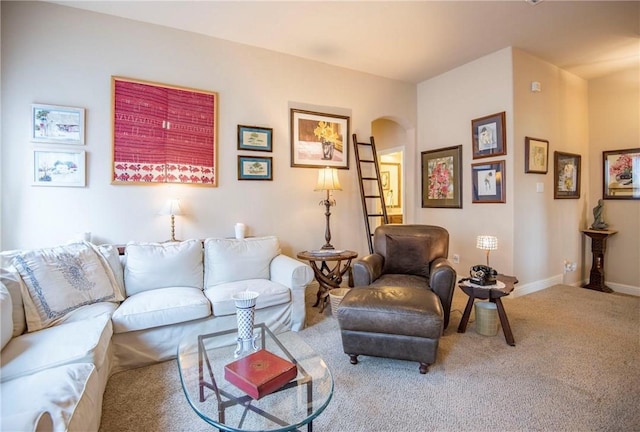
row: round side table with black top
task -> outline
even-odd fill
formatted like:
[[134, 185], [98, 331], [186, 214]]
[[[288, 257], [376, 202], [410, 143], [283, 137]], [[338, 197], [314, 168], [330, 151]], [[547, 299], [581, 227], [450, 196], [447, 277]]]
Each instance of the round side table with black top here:
[[491, 302], [496, 304], [497, 309], [502, 329], [507, 343], [511, 346], [516, 346], [512, 332], [501, 298], [508, 295], [514, 290], [514, 285], [519, 282], [516, 277], [499, 274], [496, 278], [502, 284], [496, 285], [481, 286], [465, 282], [459, 284], [460, 289], [469, 296], [467, 304], [458, 328], [458, 333], [465, 333], [475, 299], [487, 299]]
[[[297, 258], [309, 261], [319, 285], [317, 296], [317, 300], [313, 307], [320, 305], [320, 312], [324, 311], [323, 310], [331, 289], [339, 288], [345, 273], [349, 272], [349, 286], [353, 288], [353, 280], [351, 272], [351, 261], [358, 256], [357, 252], [347, 250], [321, 249], [323, 250], [305, 251], [297, 253]], [[335, 263], [331, 266], [327, 263]]]

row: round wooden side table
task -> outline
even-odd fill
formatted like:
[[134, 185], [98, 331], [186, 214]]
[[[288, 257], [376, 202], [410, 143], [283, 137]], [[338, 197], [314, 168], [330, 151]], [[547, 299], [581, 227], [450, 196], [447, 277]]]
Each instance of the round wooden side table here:
[[[319, 285], [316, 302], [313, 307], [320, 305], [320, 313], [324, 310], [325, 305], [331, 289], [339, 288], [345, 273], [349, 272], [349, 286], [353, 287], [353, 280], [351, 272], [351, 261], [359, 255], [356, 252], [348, 250], [323, 249], [323, 250], [304, 251], [297, 254], [297, 258], [309, 261]], [[334, 264], [329, 265], [330, 262]]]

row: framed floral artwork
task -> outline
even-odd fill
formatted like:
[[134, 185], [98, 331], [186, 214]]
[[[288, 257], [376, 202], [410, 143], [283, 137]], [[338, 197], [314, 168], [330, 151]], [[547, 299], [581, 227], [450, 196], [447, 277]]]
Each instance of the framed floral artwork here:
[[238, 125], [238, 150], [245, 150], [271, 152], [272, 150], [273, 132], [272, 128]]
[[581, 155], [556, 151], [554, 154], [554, 199], [576, 199], [580, 198], [581, 168]]
[[501, 161], [472, 164], [472, 183], [473, 187], [472, 194], [472, 203], [506, 203], [505, 186], [505, 160], [499, 160]]
[[603, 152], [603, 199], [640, 199], [640, 148], [627, 149]]
[[350, 118], [346, 116], [291, 109], [291, 167], [331, 167], [341, 169], [349, 169], [349, 147], [348, 142]]
[[472, 120], [473, 159], [476, 159], [507, 154], [506, 139], [505, 112], [501, 112]]
[[525, 173], [544, 174], [548, 173], [548, 155], [549, 141], [537, 138], [525, 137]]
[[421, 152], [422, 180], [422, 208], [462, 208], [462, 145]]

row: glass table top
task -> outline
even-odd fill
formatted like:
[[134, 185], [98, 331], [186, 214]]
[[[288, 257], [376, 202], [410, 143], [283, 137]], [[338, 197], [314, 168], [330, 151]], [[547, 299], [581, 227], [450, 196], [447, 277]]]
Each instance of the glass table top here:
[[191, 406], [203, 420], [223, 431], [283, 431], [296, 430], [307, 424], [308, 431], [312, 431], [312, 421], [326, 408], [333, 395], [333, 378], [323, 359], [295, 333], [290, 331], [275, 335], [263, 324], [256, 324], [253, 334], [257, 336], [256, 345], [296, 364], [298, 371], [297, 377], [279, 390], [255, 400], [224, 378], [224, 366], [236, 360], [234, 354], [237, 344], [237, 329], [203, 335], [193, 334], [180, 341], [178, 348], [178, 366], [183, 389]]

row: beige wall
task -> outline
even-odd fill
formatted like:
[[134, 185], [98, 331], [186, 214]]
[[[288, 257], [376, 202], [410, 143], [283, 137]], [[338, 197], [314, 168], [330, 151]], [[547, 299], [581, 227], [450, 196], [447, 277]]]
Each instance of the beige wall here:
[[[522, 51], [514, 49], [513, 59], [514, 79], [513, 83], [515, 120], [514, 131], [514, 141], [510, 144], [514, 155], [515, 175], [515, 240], [514, 255], [516, 274], [524, 284], [535, 282], [544, 285], [561, 282], [565, 260], [577, 263], [577, 271], [565, 274], [565, 283], [579, 283], [584, 265], [582, 254], [582, 234], [579, 230], [584, 227], [589, 186], [588, 103], [586, 81]], [[581, 193], [579, 199], [554, 199], [554, 155], [556, 151], [581, 155]], [[537, 174], [525, 173], [525, 140], [527, 136], [549, 141], [549, 161], [547, 174]], [[532, 81], [540, 82], [542, 92], [531, 92]], [[537, 183], [542, 183], [544, 192], [537, 192]]]
[[[417, 174], [414, 181], [417, 186], [414, 200], [421, 204], [421, 151], [463, 145], [462, 181], [463, 185], [463, 209], [422, 208], [417, 206], [415, 220], [420, 223], [444, 226], [450, 233], [449, 256], [460, 254], [460, 263], [453, 266], [460, 275], [467, 275], [471, 265], [485, 262], [484, 252], [475, 248], [476, 236], [481, 234], [496, 235], [499, 240], [499, 249], [491, 253], [491, 265], [506, 274], [514, 274], [514, 234], [515, 228], [513, 190], [513, 149], [512, 55], [510, 49], [503, 49], [434, 78], [418, 84], [418, 123], [417, 156], [412, 162]], [[507, 155], [477, 160], [472, 160], [471, 120], [502, 111], [506, 111]], [[471, 183], [471, 164], [480, 161], [506, 160], [506, 204], [472, 204]]]
[[[416, 86], [207, 37], [46, 3], [2, 2], [2, 204], [2, 249], [51, 246], [68, 240], [80, 232], [91, 231], [96, 242], [161, 241], [169, 238], [169, 219], [156, 214], [168, 197], [179, 196], [188, 216], [175, 218], [177, 239], [232, 236], [234, 222], [247, 223], [249, 235], [278, 235], [287, 254], [324, 245], [325, 220], [321, 192], [313, 192], [318, 170], [290, 167], [289, 108], [294, 106], [351, 115], [351, 132], [367, 138], [371, 133], [371, 121], [380, 118], [400, 119], [415, 132]], [[111, 115], [110, 76], [117, 75], [219, 92], [219, 187], [111, 185]], [[30, 105], [36, 102], [86, 108], [87, 188], [47, 188], [30, 186], [32, 145], [29, 141]], [[351, 153], [350, 169], [338, 171], [343, 190], [334, 193], [338, 205], [331, 210], [332, 243], [338, 248], [352, 249], [362, 253], [368, 251], [354, 161]], [[273, 156], [273, 181], [237, 181], [237, 128], [238, 124], [273, 127], [273, 153], [263, 155]]]
[[[589, 125], [590, 157], [589, 168], [592, 175], [589, 177], [588, 216], [587, 224], [591, 224], [593, 220], [591, 210], [603, 195], [603, 167], [602, 152], [606, 151], [640, 147], [640, 66], [632, 69], [589, 81]], [[615, 290], [632, 292], [640, 286], [640, 200], [604, 200], [604, 218], [611, 228], [619, 231], [607, 241], [607, 250], [605, 258], [605, 276], [608, 286]], [[590, 241], [585, 243], [586, 255], [590, 259]]]

